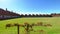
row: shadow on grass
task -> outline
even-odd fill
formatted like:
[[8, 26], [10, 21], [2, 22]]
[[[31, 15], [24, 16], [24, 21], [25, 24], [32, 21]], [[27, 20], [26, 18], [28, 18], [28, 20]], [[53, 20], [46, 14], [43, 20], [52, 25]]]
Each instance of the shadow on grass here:
[[[8, 18], [6, 19], [0, 19], [0, 21], [8, 20], [15, 19], [17, 19], [15, 18]], [[17, 18], [21, 18], [22, 17], [17, 17]]]

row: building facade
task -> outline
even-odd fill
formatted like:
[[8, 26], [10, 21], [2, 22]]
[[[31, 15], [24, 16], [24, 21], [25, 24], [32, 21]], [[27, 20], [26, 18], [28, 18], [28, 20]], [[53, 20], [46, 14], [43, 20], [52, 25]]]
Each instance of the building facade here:
[[16, 13], [8, 11], [7, 9], [5, 10], [0, 8], [0, 19], [4, 19], [15, 18], [20, 17], [20, 15]]

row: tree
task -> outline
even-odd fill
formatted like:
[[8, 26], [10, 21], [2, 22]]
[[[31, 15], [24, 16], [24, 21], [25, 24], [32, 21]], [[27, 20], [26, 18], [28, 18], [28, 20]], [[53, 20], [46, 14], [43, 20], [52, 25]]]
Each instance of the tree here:
[[30, 17], [33, 15], [29, 14], [29, 18]]
[[32, 17], [35, 17], [35, 14], [32, 14]]
[[25, 18], [26, 17], [29, 15], [25, 14]]
[[40, 15], [36, 14], [36, 18], [37, 17]]

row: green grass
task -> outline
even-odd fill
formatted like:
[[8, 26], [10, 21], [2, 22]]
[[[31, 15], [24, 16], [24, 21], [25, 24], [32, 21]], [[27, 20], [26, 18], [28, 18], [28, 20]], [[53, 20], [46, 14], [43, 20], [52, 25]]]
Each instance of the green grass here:
[[[42, 33], [43, 34], [60, 34], [60, 17], [51, 17], [53, 18], [47, 17], [43, 17], [45, 18], [19, 18], [7, 20], [0, 21], [0, 34], [17, 34], [17, 27], [16, 26], [12, 27], [6, 29], [5, 25], [6, 27], [6, 24], [14, 24], [15, 23], [24, 24], [22, 23], [27, 22], [31, 24], [33, 23], [42, 22], [45, 24], [52, 24], [52, 27], [48, 27], [40, 26], [34, 26], [33, 28], [36, 32], [35, 32], [31, 31], [30, 34], [42, 34], [40, 33], [42, 32], [38, 32], [37, 31], [42, 29], [46, 32]], [[25, 34], [24, 28], [22, 27], [20, 27], [20, 34]]]

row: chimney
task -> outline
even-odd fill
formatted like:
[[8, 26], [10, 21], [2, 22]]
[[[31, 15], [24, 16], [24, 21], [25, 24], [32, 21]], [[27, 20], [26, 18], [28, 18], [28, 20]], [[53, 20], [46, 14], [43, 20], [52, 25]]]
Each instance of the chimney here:
[[7, 12], [7, 7], [6, 10]]

